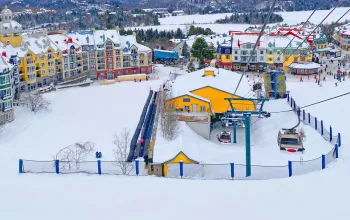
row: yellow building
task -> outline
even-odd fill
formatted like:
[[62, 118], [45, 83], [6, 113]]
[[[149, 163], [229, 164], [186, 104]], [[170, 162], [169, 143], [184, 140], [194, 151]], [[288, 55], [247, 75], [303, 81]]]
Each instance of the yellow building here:
[[[240, 85], [236, 95], [233, 94], [237, 83], [239, 83], [240, 75], [236, 73], [222, 69], [217, 69], [209, 67], [208, 68], [180, 76], [177, 78], [172, 86], [172, 92], [173, 98], [168, 100], [168, 104], [178, 111], [180, 111], [191, 113], [207, 113], [210, 115], [221, 114], [232, 110], [230, 104], [225, 98], [239, 98], [248, 93], [250, 93], [251, 88], [246, 78], [243, 79]], [[235, 109], [233, 110], [248, 111], [255, 111], [255, 105], [253, 101], [249, 100], [236, 100], [238, 101], [231, 101]]]
[[226, 69], [227, 70], [233, 69], [232, 68], [232, 61], [233, 63], [232, 56], [232, 48], [231, 44], [222, 44], [218, 46], [216, 56], [217, 61], [216, 64], [217, 67]]
[[176, 156], [171, 159], [160, 164], [153, 164], [153, 171], [155, 175], [160, 176], [168, 176], [168, 165], [171, 164], [178, 164], [182, 161], [185, 164], [198, 164], [200, 163], [188, 157], [184, 152], [180, 151]]
[[22, 45], [22, 26], [17, 22], [13, 20], [13, 14], [11, 10], [6, 7], [2, 11], [0, 17], [1, 17], [0, 28], [0, 40], [3, 44], [7, 45], [11, 45], [14, 47], [18, 47]]

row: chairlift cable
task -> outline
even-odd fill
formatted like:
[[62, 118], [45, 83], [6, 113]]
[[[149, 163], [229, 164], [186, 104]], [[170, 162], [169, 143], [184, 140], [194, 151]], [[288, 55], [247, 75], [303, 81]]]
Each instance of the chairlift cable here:
[[[270, 10], [262, 27], [260, 33], [254, 46], [253, 50], [252, 50], [248, 60], [247, 65], [248, 66], [255, 51], [259, 43], [261, 37], [264, 32], [265, 28], [267, 24], [270, 19], [271, 15], [274, 10], [277, 0], [274, 0], [273, 4], [271, 6]], [[239, 86], [245, 74], [246, 70], [242, 73], [242, 74], [239, 81], [237, 85], [234, 94], [233, 92], [233, 97], [235, 96]]]
[[[297, 48], [293, 50], [293, 51], [285, 60], [282, 64], [282, 67], [284, 63], [288, 60], [289, 60], [290, 57], [294, 55], [294, 52], [298, 50], [305, 42], [322, 24], [333, 12], [338, 6], [342, 1], [343, 0], [340, 0], [337, 4], [324, 18], [313, 30], [313, 31], [308, 34], [309, 35], [305, 37], [301, 44], [299, 44]], [[342, 16], [334, 23], [338, 23], [340, 19], [341, 20], [350, 10], [350, 9], [344, 13], [343, 16]]]
[[[291, 44], [296, 37], [295, 34], [292, 39], [290, 41], [282, 51], [279, 56], [275, 59], [273, 63], [275, 63], [277, 59], [281, 57], [282, 54], [284, 54], [284, 52], [288, 47], [288, 45], [292, 45]], [[310, 19], [314, 14], [317, 10], [317, 5], [311, 14], [308, 18], [304, 23], [302, 27], [303, 29], [308, 21], [309, 22]]]
[[[350, 95], [350, 92], [349, 92], [336, 96], [326, 99], [310, 104], [300, 107], [298, 107], [298, 109], [302, 109], [312, 106], [322, 103], [335, 99], [348, 95]], [[288, 110], [275, 112], [271, 112], [269, 113], [274, 114], [283, 113], [295, 111], [293, 109], [292, 110]]]

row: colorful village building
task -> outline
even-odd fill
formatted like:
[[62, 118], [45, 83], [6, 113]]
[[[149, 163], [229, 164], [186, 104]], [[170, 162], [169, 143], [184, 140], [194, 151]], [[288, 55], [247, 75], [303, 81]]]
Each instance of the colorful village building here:
[[342, 49], [345, 50], [350, 51], [350, 23], [343, 25], [336, 28], [335, 29], [334, 37], [336, 41], [338, 46]]

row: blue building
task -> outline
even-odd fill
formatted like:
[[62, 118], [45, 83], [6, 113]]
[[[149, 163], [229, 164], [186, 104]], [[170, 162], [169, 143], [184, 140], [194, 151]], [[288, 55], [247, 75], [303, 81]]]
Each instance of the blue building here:
[[[14, 120], [13, 101], [13, 92], [15, 87], [14, 82], [15, 82], [14, 78], [15, 78], [13, 73], [14, 67], [6, 57], [2, 56], [0, 58], [0, 124], [3, 124]], [[19, 77], [17, 73], [16, 83], [19, 84]]]
[[176, 62], [179, 58], [179, 57], [178, 53], [174, 51], [158, 50], [153, 50], [154, 63], [155, 62], [165, 63], [170, 62]]

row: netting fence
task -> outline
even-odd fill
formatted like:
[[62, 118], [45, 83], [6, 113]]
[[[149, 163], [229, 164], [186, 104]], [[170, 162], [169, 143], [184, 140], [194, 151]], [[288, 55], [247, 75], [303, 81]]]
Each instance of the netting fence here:
[[338, 158], [338, 146], [336, 145], [326, 154], [314, 159], [303, 161], [304, 160], [286, 162], [286, 165], [278, 166], [271, 166], [251, 165], [251, 174], [248, 178], [246, 174], [247, 165], [241, 164], [230, 163], [224, 164], [186, 164], [182, 162], [170, 164], [167, 165], [167, 177], [173, 178], [194, 179], [219, 180], [229, 179], [242, 180], [261, 180], [285, 178], [308, 173], [325, 169], [329, 163]]
[[304, 124], [308, 125], [316, 130], [324, 139], [332, 144], [337, 144], [340, 148], [341, 144], [341, 135], [340, 133], [336, 134], [333, 134], [332, 127], [333, 126], [325, 127], [323, 121], [318, 119], [319, 118], [312, 116], [310, 113], [306, 112], [303, 108], [301, 111], [300, 106], [298, 106], [293, 98], [288, 94], [287, 97], [287, 101], [288, 103], [294, 111], [300, 118], [300, 119]]
[[19, 161], [19, 173], [46, 173], [69, 174], [79, 173], [92, 174], [97, 174], [120, 175], [127, 175], [134, 176], [139, 175], [141, 176], [148, 175], [148, 170], [146, 166], [145, 162], [141, 161], [130, 162], [118, 161], [86, 161], [82, 162], [62, 161], [55, 160], [49, 161], [20, 160]]
[[[286, 161], [286, 165], [276, 166], [271, 166], [251, 165], [250, 169], [251, 175], [247, 177], [247, 166], [243, 164], [228, 163], [222, 164], [187, 164], [182, 162], [169, 164], [166, 164], [166, 170], [164, 164], [153, 164], [161, 167], [162, 172], [161, 176], [172, 178], [194, 179], [223, 180], [227, 179], [244, 180], [260, 180], [284, 178], [308, 173], [325, 169], [332, 162], [339, 157], [339, 151], [338, 149], [341, 145], [341, 134], [333, 135], [332, 127], [326, 128], [321, 120], [314, 116], [297, 106], [295, 100], [288, 95], [287, 101], [296, 114], [298, 114], [303, 123], [312, 127], [328, 142], [334, 146], [327, 154], [323, 154], [316, 158], [309, 160], [302, 160], [302, 156], [299, 161]], [[19, 173], [48, 173], [67, 174], [82, 173], [89, 174], [112, 175], [144, 176], [148, 175], [148, 170], [145, 163], [137, 160], [133, 162], [107, 161], [86, 161], [82, 162], [62, 161], [55, 160], [49, 161], [43, 161], [25, 160], [19, 159]]]

